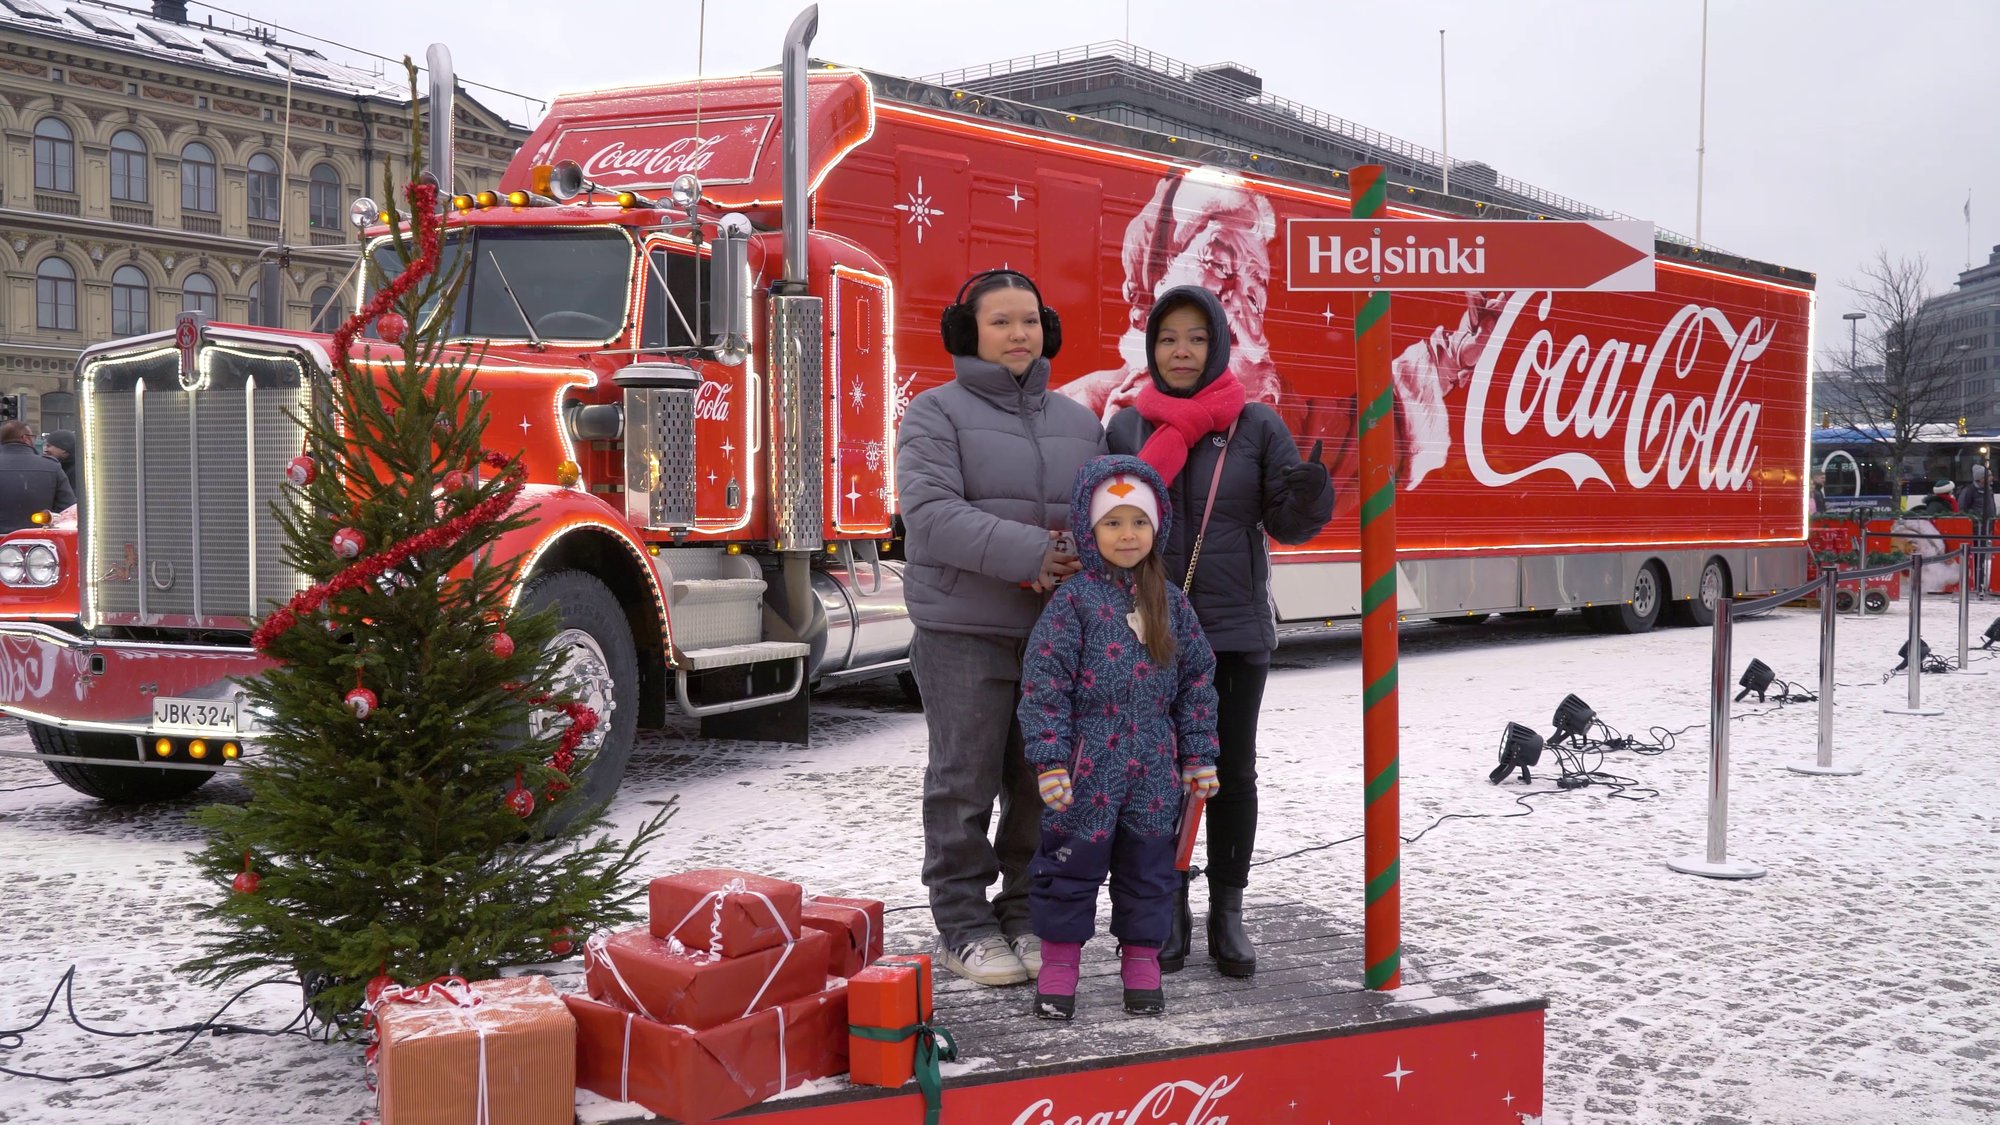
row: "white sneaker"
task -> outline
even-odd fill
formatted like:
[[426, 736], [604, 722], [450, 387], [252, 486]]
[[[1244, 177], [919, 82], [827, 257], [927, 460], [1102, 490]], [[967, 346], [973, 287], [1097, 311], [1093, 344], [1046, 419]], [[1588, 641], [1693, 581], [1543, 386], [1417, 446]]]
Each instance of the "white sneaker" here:
[[1040, 938], [1032, 934], [1020, 934], [1008, 938], [1008, 944], [1032, 977], [1038, 977], [1042, 966], [1042, 943]]
[[1002, 935], [995, 933], [964, 944], [954, 949], [946, 948], [942, 936], [939, 940], [939, 959], [944, 967], [959, 977], [985, 986], [1003, 986], [1021, 983], [1030, 979], [1030, 972]]

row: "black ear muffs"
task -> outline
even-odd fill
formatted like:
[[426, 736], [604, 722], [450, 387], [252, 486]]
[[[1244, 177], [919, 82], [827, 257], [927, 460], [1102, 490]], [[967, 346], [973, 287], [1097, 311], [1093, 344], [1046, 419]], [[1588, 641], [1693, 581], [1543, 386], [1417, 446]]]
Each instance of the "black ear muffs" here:
[[965, 300], [967, 291], [985, 278], [1002, 275], [1020, 278], [1036, 298], [1044, 339], [1041, 355], [1048, 360], [1054, 358], [1060, 350], [1062, 339], [1061, 323], [1056, 312], [1043, 303], [1038, 287], [1027, 276], [1016, 271], [1002, 269], [983, 271], [968, 279], [961, 287], [952, 303], [946, 306], [941, 315], [940, 326], [941, 339], [948, 355], [971, 357], [977, 356], [978, 329], [973, 308]]

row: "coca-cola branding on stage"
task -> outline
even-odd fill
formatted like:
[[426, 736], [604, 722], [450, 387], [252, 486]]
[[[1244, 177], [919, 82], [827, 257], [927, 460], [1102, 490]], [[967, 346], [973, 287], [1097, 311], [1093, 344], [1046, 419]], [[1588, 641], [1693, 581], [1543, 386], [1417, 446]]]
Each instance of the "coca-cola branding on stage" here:
[[1243, 1079], [1240, 1074], [1234, 1077], [1218, 1077], [1206, 1084], [1185, 1079], [1161, 1082], [1139, 1096], [1129, 1107], [1117, 1106], [1078, 1109], [1070, 1106], [1058, 1106], [1054, 1099], [1043, 1097], [1029, 1104], [1013, 1119], [1013, 1125], [1124, 1125], [1131, 1122], [1151, 1122], [1160, 1125], [1228, 1125], [1229, 1116], [1218, 1112], [1218, 1103]]

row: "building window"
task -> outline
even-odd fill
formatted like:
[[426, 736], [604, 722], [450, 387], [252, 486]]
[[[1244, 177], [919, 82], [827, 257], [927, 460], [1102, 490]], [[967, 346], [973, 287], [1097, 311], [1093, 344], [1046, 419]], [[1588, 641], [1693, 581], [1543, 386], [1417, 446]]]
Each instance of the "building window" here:
[[62, 258], [50, 257], [42, 261], [36, 272], [37, 328], [70, 331], [77, 329], [77, 284], [74, 269]]
[[213, 151], [202, 142], [191, 142], [183, 148], [181, 156], [182, 163], [181, 176], [182, 197], [181, 202], [183, 210], [213, 213], [217, 212], [216, 191], [216, 163]]
[[329, 286], [316, 289], [311, 298], [313, 311], [312, 326], [313, 331], [331, 334], [337, 330], [344, 319], [344, 310], [340, 307], [337, 290]]
[[251, 157], [248, 166], [247, 192], [248, 196], [248, 216], [250, 220], [275, 223], [280, 221], [280, 194], [279, 169], [276, 162], [267, 155], [260, 153]]
[[332, 165], [323, 163], [313, 167], [310, 179], [309, 204], [309, 224], [313, 229], [339, 230], [342, 221], [341, 186], [339, 174]]
[[149, 319], [150, 291], [145, 274], [135, 266], [127, 265], [115, 270], [112, 281], [112, 332], [114, 336], [138, 335], [150, 331]]
[[189, 275], [182, 284], [184, 310], [202, 313], [212, 319], [219, 317], [218, 292], [214, 281], [204, 273], [198, 272]]
[[148, 155], [145, 143], [139, 135], [129, 130], [122, 130], [113, 135], [110, 148], [110, 178], [111, 198], [118, 201], [143, 204], [149, 201]]
[[73, 136], [68, 126], [58, 118], [43, 118], [35, 127], [33, 144], [34, 162], [34, 185], [36, 190], [68, 192], [75, 192], [75, 162]]

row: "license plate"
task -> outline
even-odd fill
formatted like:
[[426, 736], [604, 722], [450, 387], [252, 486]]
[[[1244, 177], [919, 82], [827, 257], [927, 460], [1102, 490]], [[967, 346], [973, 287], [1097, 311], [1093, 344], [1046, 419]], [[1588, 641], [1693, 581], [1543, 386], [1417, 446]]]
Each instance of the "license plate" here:
[[237, 705], [234, 699], [220, 701], [207, 699], [156, 697], [152, 704], [153, 724], [157, 727], [167, 727], [229, 733], [235, 733], [237, 729]]

